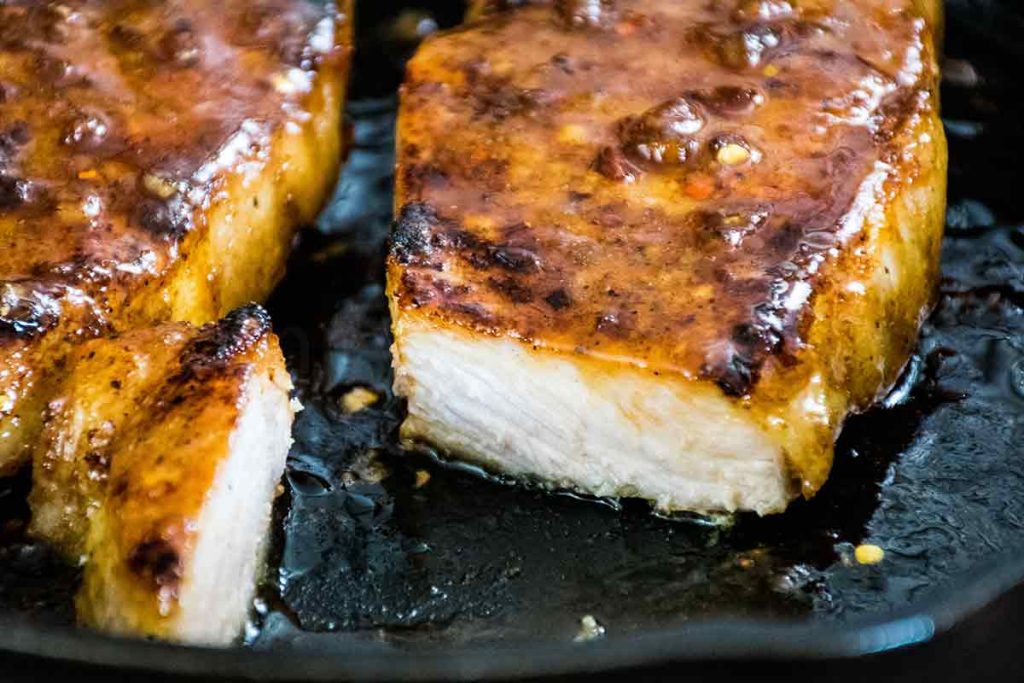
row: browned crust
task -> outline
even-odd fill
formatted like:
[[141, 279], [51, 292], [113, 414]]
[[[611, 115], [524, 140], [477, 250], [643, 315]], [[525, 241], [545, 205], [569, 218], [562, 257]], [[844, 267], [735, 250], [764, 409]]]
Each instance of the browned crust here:
[[68, 362], [67, 374], [48, 413], [43, 438], [36, 452], [31, 503], [34, 515], [31, 533], [52, 543], [69, 558], [88, 557], [83, 587], [77, 602], [84, 622], [143, 634], [168, 635], [173, 626], [179, 599], [199, 533], [198, 522], [222, 464], [230, 453], [230, 440], [240, 421], [253, 377], [264, 374], [287, 392], [291, 384], [267, 314], [256, 305], [240, 308], [219, 321], [196, 329], [185, 323], [171, 323], [86, 342], [77, 348]]
[[[137, 496], [145, 499], [150, 495], [133, 484], [133, 478], [143, 482], [156, 471], [125, 468], [123, 463], [114, 463], [114, 454], [133, 439], [156, 432], [174, 416], [188, 409], [199, 415], [213, 405], [227, 406], [222, 416], [232, 422], [241, 387], [255, 359], [260, 358], [274, 345], [268, 314], [260, 307], [254, 305], [235, 310], [221, 320], [193, 330], [185, 323], [166, 324], [82, 343], [64, 364], [65, 376], [46, 412], [44, 432], [34, 456], [34, 487], [29, 500], [35, 510], [47, 505], [60, 511], [59, 524], [51, 516], [35, 518], [32, 532], [49, 540], [68, 556], [75, 557], [83, 553], [90, 509], [109, 495], [114, 503]], [[208, 484], [198, 468], [185, 482], [202, 492]], [[139, 567], [153, 552], [131, 551], [125, 556], [136, 556]], [[156, 540], [158, 535], [139, 541], [143, 545]]]
[[[528, 7], [505, 19], [429, 41], [411, 64], [403, 95], [400, 127], [398, 216], [393, 239], [394, 291], [400, 305], [486, 332], [519, 337], [547, 347], [624, 358], [651, 367], [712, 379], [733, 396], [750, 393], [768, 357], [790, 356], [803, 346], [811, 299], [832, 252], [847, 243], [841, 228], [874, 165], [898, 156], [897, 132], [932, 108], [933, 61], [915, 72], [912, 52], [927, 49], [927, 29], [908, 14], [877, 17], [879, 3], [845, 3], [841, 18], [852, 23], [845, 30], [820, 28], [828, 17], [799, 12], [768, 22], [739, 18], [729, 4], [639, 2], [615, 2], [614, 24], [604, 28], [567, 25], [558, 10]], [[831, 121], [854, 116], [858, 90], [868, 78], [889, 90], [864, 126]], [[680, 123], [663, 115], [664, 106], [681, 100], [697, 111], [704, 127], [677, 140], [665, 138], [664, 129]], [[763, 33], [780, 44], [757, 55], [757, 66], [735, 64], [732, 43]], [[747, 143], [763, 160], [732, 169], [716, 162], [716, 150], [735, 141]], [[562, 144], [558, 137], [585, 112], [597, 120], [585, 145]], [[653, 162], [641, 148], [660, 144], [694, 150], [687, 159]], [[529, 178], [528, 163], [542, 163], [533, 150], [544, 150], [545, 179]], [[661, 74], [656, 54], [680, 56], [674, 72]], [[877, 68], [867, 65], [892, 47], [899, 60]], [[734, 102], [745, 91], [762, 102], [760, 106]], [[846, 42], [860, 31], [867, 36], [857, 51]], [[527, 41], [548, 46], [543, 51], [520, 49]], [[605, 104], [595, 111], [590, 99], [599, 92]], [[624, 182], [623, 163], [638, 183]], [[816, 139], [808, 132], [816, 125], [824, 130]], [[575, 63], [569, 74], [556, 61]]]
[[[0, 52], [6, 96], [0, 104], [0, 173], [4, 178], [0, 211], [0, 233], [5, 247], [0, 254], [0, 281], [28, 290], [41, 289], [52, 296], [54, 287], [92, 283], [125, 285], [133, 279], [123, 271], [132, 264], [150, 276], [167, 268], [188, 236], [199, 227], [197, 217], [223, 183], [223, 172], [216, 158], [229, 145], [242, 143], [237, 162], [267, 148], [275, 131], [304, 107], [301, 81], [313, 79], [322, 68], [331, 69], [339, 54], [314, 48], [318, 22], [330, 18], [329, 5], [297, 0], [216, 3], [184, 2], [167, 5], [137, 0], [64, 6], [17, 3], [0, 7]], [[46, 328], [45, 307], [31, 307], [32, 296], [0, 317], [0, 330], [11, 336]]]
[[[726, 3], [619, 0], [518, 8], [426, 42], [409, 66], [399, 121], [397, 215], [389, 264], [389, 289], [396, 318], [416, 316], [486, 334], [518, 338], [543, 350], [586, 356], [685, 381], [711, 381], [747, 408], [782, 447], [797, 490], [816, 492], [829, 472], [833, 439], [848, 412], [864, 408], [897, 378], [933, 299], [944, 205], [945, 143], [938, 117], [937, 72], [930, 22], [938, 21], [934, 3], [896, 0], [796, 3], [749, 0]], [[733, 142], [761, 155], [733, 165], [718, 154]], [[801, 410], [804, 393], [814, 387], [814, 410]]]
[[[351, 53], [351, 2], [300, 0], [153, 3], [140, 0], [105, 3], [17, 3], [0, 6], [0, 276], [0, 471], [20, 465], [36, 426], [47, 378], [74, 342], [103, 334], [171, 319], [205, 323], [246, 302], [264, 298], [281, 275], [295, 228], [312, 219], [331, 188], [340, 157], [340, 116]], [[264, 197], [244, 198], [251, 206], [232, 206], [261, 173], [278, 192], [271, 210], [259, 204]], [[289, 167], [267, 168], [288, 160]]]
[[[112, 572], [136, 583], [140, 594], [164, 604], [152, 613], [167, 616], [184, 576], [183, 564], [194, 546], [195, 523], [211, 489], [218, 467], [228, 453], [228, 439], [239, 419], [244, 387], [250, 375], [269, 364], [281, 364], [281, 356], [266, 313], [256, 305], [235, 311], [221, 321], [203, 326], [183, 345], [169, 366], [163, 369], [163, 378], [154, 390], [138, 397], [130, 419], [122, 425], [110, 447], [112, 464], [109, 477], [102, 494], [105, 523], [101, 536], [105, 547], [101, 552], [110, 553], [122, 564]], [[142, 348], [157, 341], [148, 330], [133, 344]], [[109, 575], [97, 580], [99, 589], [111, 580]], [[87, 589], [80, 603], [90, 599]], [[169, 328], [157, 328], [154, 332], [165, 333]]]

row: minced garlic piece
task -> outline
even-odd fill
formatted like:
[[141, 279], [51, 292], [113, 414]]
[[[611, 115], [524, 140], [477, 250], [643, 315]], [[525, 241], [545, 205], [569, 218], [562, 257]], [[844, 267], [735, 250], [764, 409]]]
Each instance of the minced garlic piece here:
[[577, 642], [584, 642], [596, 639], [602, 637], [605, 633], [605, 628], [591, 615], [584, 615], [580, 621], [580, 629], [574, 640]]
[[358, 412], [367, 408], [375, 404], [379, 401], [379, 396], [374, 392], [363, 387], [355, 387], [345, 394], [341, 399], [341, 407], [346, 414], [350, 414]]
[[884, 559], [885, 553], [881, 547], [871, 544], [863, 544], [856, 547], [854, 553], [855, 558], [859, 564], [866, 565], [870, 565], [879, 563]]
[[718, 150], [716, 157], [719, 163], [730, 166], [738, 165], [744, 163], [750, 159], [751, 155], [750, 151], [745, 147], [736, 143], [727, 143]]

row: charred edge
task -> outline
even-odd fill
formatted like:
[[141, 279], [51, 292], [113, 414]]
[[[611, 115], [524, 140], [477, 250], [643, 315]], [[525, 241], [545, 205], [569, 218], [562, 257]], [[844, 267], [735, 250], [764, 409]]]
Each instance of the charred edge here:
[[511, 302], [519, 304], [523, 304], [532, 302], [534, 298], [534, 294], [529, 287], [513, 278], [489, 278], [488, 284], [491, 289], [502, 295]]
[[497, 323], [497, 318], [481, 304], [474, 303], [454, 302], [443, 302], [441, 308], [456, 315], [481, 330], [491, 330]]
[[[400, 265], [429, 266], [431, 256], [438, 251], [454, 252], [464, 258], [469, 265], [478, 270], [499, 269], [509, 273], [524, 275], [536, 273], [541, 269], [540, 261], [535, 253], [529, 248], [512, 244], [499, 244], [482, 239], [468, 231], [455, 221], [441, 217], [433, 206], [424, 202], [413, 202], [403, 206], [393, 226], [389, 250], [391, 256]], [[503, 229], [506, 235], [529, 234], [529, 227], [523, 224], [514, 224]]]
[[208, 377], [223, 371], [242, 355], [254, 348], [271, 331], [271, 323], [268, 313], [259, 305], [251, 304], [233, 311], [221, 320], [204, 326], [195, 338], [187, 344], [181, 353], [180, 361], [182, 367], [178, 380]]
[[[14, 158], [22, 147], [28, 143], [31, 138], [30, 130], [28, 124], [24, 121], [17, 121], [0, 132], [0, 170], [8, 162]], [[0, 102], [4, 101], [0, 98]]]
[[15, 281], [11, 282], [0, 282], [0, 339], [7, 338], [27, 339], [41, 335], [56, 326], [60, 318], [60, 307], [59, 298], [62, 292], [56, 289], [48, 289], [32, 282]]
[[189, 202], [179, 195], [166, 200], [147, 198], [140, 201], [135, 210], [134, 215], [134, 222], [148, 232], [159, 238], [176, 241], [192, 230], [194, 225], [193, 218], [194, 211]]
[[469, 96], [472, 100], [476, 116], [501, 121], [514, 116], [530, 114], [552, 103], [556, 98], [555, 94], [541, 89], [529, 89], [518, 87], [507, 77], [501, 78], [491, 75], [489, 65], [485, 60], [476, 59], [467, 63], [464, 68]]
[[422, 202], [413, 202], [403, 206], [392, 228], [389, 249], [390, 256], [399, 264], [408, 265], [424, 261], [432, 252], [430, 240], [433, 227], [439, 223], [439, 218], [433, 206]]
[[12, 211], [27, 203], [30, 192], [30, 184], [25, 180], [15, 177], [0, 175], [0, 212]]
[[180, 553], [169, 541], [163, 538], [153, 538], [142, 542], [135, 546], [127, 557], [127, 566], [132, 574], [156, 588], [177, 588], [183, 576], [183, 568]]
[[702, 368], [701, 376], [715, 382], [726, 395], [733, 397], [742, 397], [748, 394], [757, 381], [758, 375], [753, 358], [741, 352], [734, 351], [724, 361], [713, 364], [707, 364]]
[[17, 121], [0, 132], [0, 213], [17, 209], [29, 201], [32, 188], [31, 183], [10, 173], [11, 163], [18, 155], [22, 147], [27, 144], [31, 137], [28, 125], [23, 121]]
[[774, 356], [786, 365], [792, 361], [792, 349], [786, 349], [786, 329], [781, 308], [771, 303], [765, 302], [753, 307], [753, 321], [734, 325], [731, 334], [731, 347], [726, 358], [719, 362], [706, 364], [702, 370], [702, 376], [714, 380], [727, 395], [737, 397], [748, 395], [759, 380], [762, 368], [769, 357]]
[[[476, 162], [469, 162], [442, 151], [438, 158], [431, 162], [422, 162], [412, 161], [404, 165], [401, 172], [408, 194], [416, 196], [422, 194], [425, 189], [445, 187], [453, 175], [470, 180], [477, 186], [488, 191], [497, 192], [505, 189], [509, 163], [506, 159], [487, 159]], [[402, 158], [415, 159], [414, 155], [406, 153]]]
[[418, 307], [433, 303], [441, 305], [445, 302], [461, 299], [467, 296], [472, 290], [466, 285], [455, 285], [443, 279], [430, 278], [415, 274], [411, 271], [407, 271], [402, 274], [401, 281], [401, 291], [404, 299], [408, 300], [413, 306]]
[[545, 297], [545, 301], [553, 310], [558, 311], [562, 310], [570, 306], [572, 302], [571, 298], [565, 289], [557, 289]]

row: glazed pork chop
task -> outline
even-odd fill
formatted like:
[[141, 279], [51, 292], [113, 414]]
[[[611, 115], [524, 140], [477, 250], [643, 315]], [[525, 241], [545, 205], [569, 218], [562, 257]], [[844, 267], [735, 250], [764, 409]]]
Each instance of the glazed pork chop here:
[[779, 512], [797, 495], [813, 496], [829, 475], [836, 435], [848, 414], [868, 407], [896, 381], [914, 346], [919, 326], [933, 303], [944, 214], [946, 146], [938, 115], [936, 55], [933, 40], [938, 5], [907, 0], [736, 0], [563, 0], [552, 3], [488, 3], [520, 6], [426, 40], [410, 64], [400, 102], [396, 213], [387, 275], [394, 334], [395, 390], [409, 402], [402, 437], [509, 474], [600, 496], [638, 496], [665, 510]]
[[175, 319], [201, 324], [267, 295], [281, 275], [296, 227], [314, 217], [335, 180], [342, 149], [341, 114], [350, 55], [350, 4], [308, 0], [174, 0], [166, 3], [131, 0], [44, 2], [18, 0], [0, 3], [0, 474], [23, 465], [36, 437], [49, 388], [73, 345], [92, 337]]
[[170, 323], [82, 343], [70, 353], [62, 380], [46, 411], [43, 432], [34, 457], [31, 532], [84, 565], [83, 583], [76, 603], [83, 624], [114, 632], [206, 644], [227, 644], [239, 634], [251, 604], [274, 499], [291, 441], [291, 381], [265, 312], [251, 305], [198, 329], [186, 323]]

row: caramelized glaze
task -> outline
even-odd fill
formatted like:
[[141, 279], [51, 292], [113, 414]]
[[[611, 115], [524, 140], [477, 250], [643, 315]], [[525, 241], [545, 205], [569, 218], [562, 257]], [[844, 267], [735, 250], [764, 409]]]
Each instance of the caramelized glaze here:
[[528, 7], [428, 42], [411, 64], [403, 93], [398, 216], [392, 254], [402, 273], [393, 287], [400, 304], [488, 333], [517, 337], [539, 346], [626, 360], [644, 367], [712, 379], [731, 395], [749, 394], [768, 358], [791, 356], [802, 347], [819, 271], [856, 237], [858, 195], [874, 176], [900, 162], [892, 134], [935, 108], [928, 28], [905, 1], [692, 3], [688, 2], [606, 0]]
[[[272, 498], [287, 452], [292, 411], [289, 407], [291, 381], [267, 313], [251, 304], [199, 329], [186, 323], [166, 323], [82, 343], [70, 353], [62, 379], [49, 405], [34, 459], [31, 534], [52, 544], [65, 558], [83, 565], [83, 583], [76, 603], [82, 624], [117, 633], [205, 643], [230, 642], [246, 613], [255, 564], [258, 544], [269, 517]], [[201, 614], [185, 613], [196, 606], [187, 596], [216, 568], [199, 565], [204, 536], [217, 550], [219, 562], [235, 567], [234, 585], [217, 585], [217, 597], [200, 606]], [[225, 631], [213, 626], [226, 611], [218, 601], [231, 601]], [[238, 504], [238, 500], [258, 500], [255, 509]], [[241, 433], [247, 429], [267, 430], [254, 437]], [[227, 521], [213, 528], [211, 515]], [[254, 513], [263, 520], [244, 519]]]
[[350, 50], [348, 4], [307, 0], [148, 1], [144, 0], [37, 2], [0, 3], [0, 471], [17, 463], [38, 418], [40, 385], [71, 342], [113, 330], [172, 319], [203, 323], [247, 302], [265, 297], [281, 273], [294, 228], [312, 219], [333, 182], [340, 155], [340, 112]]
[[193, 212], [211, 200], [218, 187], [209, 181], [223, 167], [268, 143], [270, 130], [280, 123], [282, 109], [296, 108], [320, 62], [333, 47], [334, 19], [313, 3], [284, 0], [216, 3], [194, 2], [157, 3], [139, 0], [117, 2], [17, 3], [0, 6], [0, 62], [4, 95], [0, 103], [0, 274], [5, 302], [0, 323], [5, 334], [23, 335], [41, 331], [54, 321], [55, 300], [69, 287], [79, 288], [103, 312], [106, 297], [90, 297], [101, 286], [160, 274], [177, 256], [177, 247], [195, 227]]
[[[652, 382], [686, 397], [705, 392], [710, 384], [775, 447], [790, 494], [814, 495], [829, 475], [835, 438], [848, 415], [864, 409], [896, 382], [935, 297], [945, 203], [946, 143], [939, 117], [935, 36], [941, 32], [940, 4], [931, 0], [686, 0], [560, 0], [556, 2], [475, 2], [470, 9], [478, 21], [426, 41], [408, 67], [399, 117], [396, 220], [388, 275], [400, 392], [412, 406], [402, 434], [439, 441], [451, 426], [424, 403], [430, 390], [404, 371], [406, 334], [518, 339], [534, 358], [557, 356], [587, 379], [613, 374], [626, 382]], [[459, 443], [448, 448], [456, 455], [480, 460], [481, 447]], [[583, 463], [578, 443], [558, 443], [553, 449]], [[788, 499], [779, 499], [759, 511], [781, 511]], [[420, 436], [416, 425], [434, 425], [433, 436]], [[501, 440], [502, 425], [487, 437]], [[546, 476], [558, 480], [553, 461]], [[715, 504], [733, 510], [735, 500]]]

